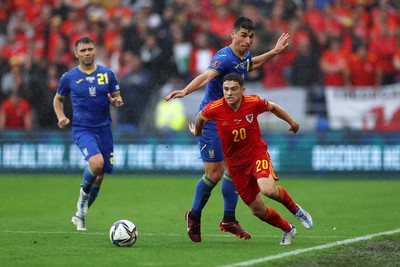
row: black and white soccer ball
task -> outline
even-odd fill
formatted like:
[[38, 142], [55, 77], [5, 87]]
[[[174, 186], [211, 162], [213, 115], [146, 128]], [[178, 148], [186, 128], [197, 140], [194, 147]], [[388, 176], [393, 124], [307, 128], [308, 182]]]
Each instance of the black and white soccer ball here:
[[125, 220], [119, 220], [117, 221], [111, 226], [109, 234], [110, 239], [113, 244], [120, 247], [129, 247], [135, 244], [136, 240], [137, 242], [138, 233], [136, 225], [132, 222], [124, 219]]

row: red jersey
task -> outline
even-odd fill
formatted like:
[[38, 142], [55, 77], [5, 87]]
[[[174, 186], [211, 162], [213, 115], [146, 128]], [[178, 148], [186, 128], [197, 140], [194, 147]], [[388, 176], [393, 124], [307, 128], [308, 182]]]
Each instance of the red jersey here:
[[241, 104], [238, 110], [234, 111], [223, 98], [211, 102], [204, 107], [201, 114], [205, 119], [215, 121], [217, 126], [218, 133], [221, 140], [224, 155], [229, 166], [245, 166], [252, 163], [252, 158], [249, 156], [258, 154], [260, 151], [265, 153], [267, 149], [267, 145], [261, 138], [261, 134], [258, 121], [257, 119], [258, 115], [268, 110], [268, 101], [263, 99], [256, 95], [243, 95]]
[[14, 103], [8, 99], [5, 99], [1, 106], [2, 112], [4, 112], [6, 117], [5, 126], [6, 129], [23, 129], [25, 124], [24, 122], [24, 118], [26, 115], [31, 113], [31, 107], [29, 102], [23, 99], [21, 99], [16, 103]]

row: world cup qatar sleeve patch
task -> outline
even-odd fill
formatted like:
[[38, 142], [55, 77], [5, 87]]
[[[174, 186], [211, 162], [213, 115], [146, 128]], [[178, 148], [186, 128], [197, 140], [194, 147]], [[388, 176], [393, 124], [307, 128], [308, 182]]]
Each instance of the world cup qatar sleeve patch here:
[[221, 61], [217, 60], [213, 60], [210, 65], [211, 67], [216, 69], [217, 68], [218, 68], [221, 63]]

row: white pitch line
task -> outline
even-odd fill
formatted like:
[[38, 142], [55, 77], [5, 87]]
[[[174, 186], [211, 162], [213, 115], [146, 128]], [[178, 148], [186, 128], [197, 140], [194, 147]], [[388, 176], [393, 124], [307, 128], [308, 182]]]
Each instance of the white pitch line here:
[[227, 267], [246, 266], [250, 266], [256, 264], [265, 262], [282, 258], [286, 257], [300, 254], [312, 251], [325, 249], [338, 246], [357, 242], [359, 241], [368, 240], [378, 236], [390, 235], [400, 233], [400, 228], [394, 230], [368, 235], [350, 239], [343, 240], [314, 247], [304, 249], [300, 249], [289, 252], [279, 254], [271, 256], [241, 262], [235, 263], [229, 265], [219, 266], [222, 267]]

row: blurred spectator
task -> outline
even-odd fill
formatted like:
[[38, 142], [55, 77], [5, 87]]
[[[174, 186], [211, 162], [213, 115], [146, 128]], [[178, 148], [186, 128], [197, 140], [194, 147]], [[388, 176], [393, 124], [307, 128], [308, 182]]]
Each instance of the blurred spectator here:
[[151, 98], [154, 93], [151, 72], [144, 68], [139, 55], [135, 54], [131, 51], [125, 51], [123, 57], [123, 63], [126, 67], [126, 72], [121, 78], [119, 83], [121, 88], [121, 93], [124, 97], [124, 101], [130, 105], [124, 105], [120, 110], [118, 121], [118, 124], [128, 124], [138, 128], [142, 118], [143, 118]]
[[332, 37], [328, 43], [328, 48], [322, 52], [321, 59], [320, 63], [323, 83], [323, 85], [328, 86], [344, 86], [344, 79], [346, 68], [346, 53], [342, 50], [341, 41], [338, 37], [334, 38]]
[[0, 110], [0, 130], [24, 130], [28, 131], [32, 130], [33, 125], [32, 122], [32, 116], [31, 107], [30, 103], [26, 100], [20, 97], [19, 92], [19, 88], [13, 87], [9, 92], [7, 97], [1, 105]]
[[393, 58], [395, 53], [397, 42], [393, 35], [389, 31], [388, 27], [381, 27], [379, 33], [375, 38], [371, 40], [370, 45], [370, 52], [377, 58], [377, 62], [378, 66], [382, 71], [381, 85], [392, 84], [395, 82], [395, 72], [393, 62]]
[[324, 94], [320, 85], [320, 71], [319, 64], [320, 58], [315, 44], [313, 45], [309, 37], [305, 37], [300, 39], [297, 47], [296, 54], [292, 63], [290, 77], [290, 81], [293, 86], [304, 87], [307, 91], [307, 114], [318, 114], [325, 117], [325, 103]]
[[187, 78], [189, 71], [189, 60], [192, 48], [192, 44], [186, 37], [180, 24], [176, 22], [170, 25], [170, 29], [172, 36], [173, 41], [173, 45], [172, 49], [173, 49], [174, 60], [177, 70], [178, 74], [183, 78]]
[[399, 83], [400, 83], [400, 40], [398, 40], [396, 51], [393, 58], [393, 64], [395, 69], [396, 75], [396, 82]]
[[314, 87], [320, 84], [319, 61], [319, 55], [315, 45], [313, 45], [308, 37], [303, 37], [305, 38], [300, 39], [298, 44], [296, 48], [296, 54], [293, 61], [291, 68], [291, 72], [290, 79], [291, 84], [295, 86], [300, 86], [308, 88], [310, 87]]
[[[274, 89], [289, 86], [287, 81], [294, 55], [292, 50], [289, 47], [287, 50], [279, 55], [279, 57], [274, 57], [263, 65], [262, 69], [263, 73], [262, 78], [262, 83], [265, 89], [270, 89], [270, 88]], [[270, 41], [268, 45], [268, 50], [273, 48], [275, 44]]]
[[3, 75], [1, 82], [1, 93], [6, 96], [13, 88], [17, 88], [21, 87], [20, 92], [21, 96], [29, 100], [30, 96], [30, 92], [26, 90], [26, 85], [28, 84], [29, 78], [25, 70], [20, 58], [16, 57], [12, 57], [9, 61], [10, 70]]
[[[155, 113], [155, 125], [157, 129], [163, 133], [169, 134], [186, 130], [187, 126], [187, 121], [184, 103], [183, 103], [182, 99], [174, 99], [170, 101], [165, 101], [164, 99], [160, 98], [159, 102], [156, 104]], [[178, 88], [183, 86], [176, 79], [172, 79], [162, 86], [160, 91], [162, 96], [169, 94], [169, 93]]]
[[191, 50], [189, 60], [189, 71], [191, 76], [190, 79], [192, 79], [202, 73], [208, 68], [212, 58], [217, 51], [217, 49], [209, 45], [207, 33], [203, 32], [199, 32], [194, 38], [194, 46]]
[[221, 46], [225, 46], [230, 44], [231, 40], [231, 32], [232, 26], [235, 21], [235, 15], [231, 12], [226, 4], [227, 1], [215, 1], [216, 6], [215, 6], [208, 19], [210, 20], [210, 32], [215, 35], [219, 38]]
[[377, 64], [377, 60], [376, 56], [368, 52], [367, 44], [361, 41], [361, 42], [355, 45], [355, 52], [350, 55], [346, 63], [347, 67], [346, 70], [345, 81], [346, 87], [350, 90], [355, 86], [368, 86], [373, 87], [376, 89], [380, 88], [382, 72]]

